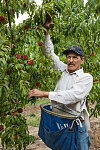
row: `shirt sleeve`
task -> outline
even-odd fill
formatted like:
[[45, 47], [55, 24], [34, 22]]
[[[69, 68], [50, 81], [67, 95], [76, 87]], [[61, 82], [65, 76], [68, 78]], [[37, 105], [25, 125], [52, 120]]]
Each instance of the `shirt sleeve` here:
[[92, 87], [93, 83], [93, 77], [89, 74], [84, 75], [86, 76], [80, 77], [80, 78], [73, 86], [70, 90], [61, 91], [53, 92], [49, 92], [49, 99], [60, 103], [68, 105], [69, 104], [73, 104], [80, 101], [86, 97], [89, 93]]
[[43, 45], [43, 49], [46, 57], [47, 57], [53, 60], [54, 64], [53, 68], [54, 66], [54, 70], [56, 68], [58, 68], [58, 70], [63, 71], [67, 68], [67, 64], [66, 64], [61, 61], [60, 60], [58, 56], [54, 53], [54, 47], [52, 41], [50, 39], [50, 35], [46, 35], [45, 38], [45, 43]]

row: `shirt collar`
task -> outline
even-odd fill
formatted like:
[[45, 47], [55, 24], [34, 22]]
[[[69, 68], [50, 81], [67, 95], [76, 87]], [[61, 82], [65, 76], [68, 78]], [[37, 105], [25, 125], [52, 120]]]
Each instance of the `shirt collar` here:
[[83, 73], [83, 68], [78, 69], [80, 70], [75, 71], [75, 72], [78, 76]]
[[69, 73], [67, 69], [66, 68], [67, 73], [72, 74], [77, 74], [78, 76], [83, 73], [83, 68], [80, 68], [80, 69], [72, 73]]

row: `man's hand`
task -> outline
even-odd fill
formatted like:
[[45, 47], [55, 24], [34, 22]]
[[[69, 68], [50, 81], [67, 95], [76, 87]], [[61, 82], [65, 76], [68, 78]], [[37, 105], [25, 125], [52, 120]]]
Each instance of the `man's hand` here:
[[46, 14], [46, 20], [44, 25], [47, 30], [49, 30], [54, 23], [53, 24], [53, 20], [51, 15], [48, 11]]
[[49, 93], [50, 92], [42, 91], [41, 91], [37, 89], [32, 89], [28, 94], [28, 98], [33, 97], [33, 96], [36, 97], [47, 97], [48, 99]]

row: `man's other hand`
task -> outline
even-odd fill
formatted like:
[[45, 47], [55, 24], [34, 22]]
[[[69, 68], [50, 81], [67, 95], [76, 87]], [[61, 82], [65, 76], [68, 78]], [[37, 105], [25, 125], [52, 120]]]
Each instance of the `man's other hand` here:
[[53, 24], [53, 20], [51, 15], [48, 11], [46, 14], [46, 20], [44, 25], [47, 30], [49, 30], [54, 23]]
[[49, 93], [50, 92], [42, 91], [41, 91], [37, 89], [33, 89], [29, 91], [31, 92], [28, 93], [28, 98], [33, 97], [33, 96], [36, 97], [47, 97], [48, 99]]

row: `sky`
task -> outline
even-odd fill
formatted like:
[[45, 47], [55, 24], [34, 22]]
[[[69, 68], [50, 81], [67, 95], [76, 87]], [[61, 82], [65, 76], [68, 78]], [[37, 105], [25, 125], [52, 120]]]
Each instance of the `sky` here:
[[[15, 24], [18, 25], [18, 24], [24, 22], [22, 21], [28, 18], [28, 14], [26, 13], [22, 14], [24, 15], [20, 14], [18, 20], [16, 15], [15, 17]], [[36, 0], [34, 1], [38, 4], [36, 5], [41, 5], [42, 4], [42, 0]]]
[[[16, 16], [15, 17], [15, 24], [18, 25], [18, 24], [24, 22], [22, 21], [28, 18], [28, 14], [26, 13], [22, 14], [24, 15], [20, 14], [18, 20]], [[42, 4], [42, 0], [35, 0], [37, 4], [37, 5], [41, 5]], [[87, 0], [84, 0], [84, 6], [86, 4]], [[23, 19], [22, 20], [22, 18], [23, 18]]]

